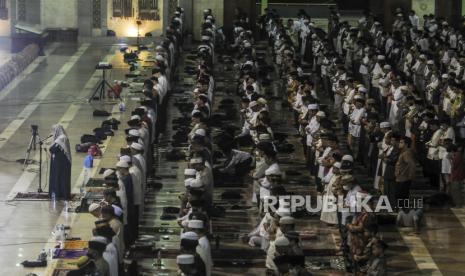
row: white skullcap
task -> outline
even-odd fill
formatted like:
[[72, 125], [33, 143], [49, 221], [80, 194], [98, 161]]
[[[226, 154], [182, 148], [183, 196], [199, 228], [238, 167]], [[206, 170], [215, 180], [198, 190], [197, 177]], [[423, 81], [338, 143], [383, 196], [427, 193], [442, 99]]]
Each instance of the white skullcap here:
[[114, 212], [115, 215], [119, 217], [120, 216], [124, 213], [123, 212], [122, 208], [116, 205], [112, 205]]
[[127, 162], [123, 161], [119, 161], [116, 163], [116, 167], [121, 168], [129, 168], [129, 164]]
[[426, 59], [426, 56], [423, 54], [422, 54], [418, 57], [421, 59]]
[[131, 146], [131, 148], [139, 151], [143, 150], [143, 146], [139, 143], [132, 143]]
[[204, 9], [203, 11], [204, 13], [208, 13], [210, 11], [208, 9]]
[[386, 122], [381, 122], [380, 124], [380, 128], [387, 128], [391, 127], [391, 126], [390, 122], [384, 121]]
[[186, 265], [194, 264], [195, 262], [194, 256], [190, 254], [181, 254], [183, 255], [178, 255], [176, 259], [177, 263], [177, 264]]
[[320, 117], [325, 118], [326, 116], [325, 112], [321, 111], [318, 111], [316, 114], [316, 116]]
[[388, 64], [387, 64], [383, 66], [383, 69], [387, 70], [391, 70], [391, 66]]
[[342, 161], [348, 161], [353, 163], [354, 161], [354, 160], [352, 155], [345, 155], [342, 157]]
[[210, 37], [208, 36], [201, 36], [201, 40], [210, 40]]
[[289, 246], [290, 244], [289, 240], [286, 237], [282, 236], [277, 238], [276, 238], [275, 242], [275, 246]]
[[318, 108], [318, 104], [310, 104], [306, 107], [310, 110], [317, 110]]
[[251, 108], [256, 106], [259, 104], [255, 101], [251, 101], [249, 104], [249, 108]]
[[132, 163], [132, 158], [130, 156], [126, 155], [122, 156], [119, 158], [119, 161], [123, 161], [127, 163]]
[[281, 175], [281, 171], [280, 171], [279, 167], [275, 166], [270, 166], [269, 168], [265, 170], [265, 176], [274, 175]]
[[204, 136], [206, 136], [206, 131], [203, 129], [198, 129], [194, 131], [195, 135]]
[[164, 50], [164, 49], [161, 45], [157, 45], [159, 46], [156, 46], [156, 50]]
[[89, 205], [88, 211], [91, 212], [95, 211], [100, 208], [100, 205], [96, 203], [93, 203]]
[[282, 225], [291, 225], [295, 223], [294, 218], [290, 216], [284, 216], [286, 217], [281, 217], [279, 221], [279, 224]]
[[199, 239], [198, 235], [194, 232], [192, 231], [188, 231], [190, 232], [186, 232], [181, 235], [181, 239], [193, 240], [197, 240]]
[[383, 55], [378, 55], [377, 58], [379, 60], [384, 60], [385, 58], [385, 56]]
[[311, 37], [312, 39], [316, 39], [317, 37], [317, 35], [316, 34], [312, 34]]
[[333, 167], [340, 169], [341, 167], [341, 162], [335, 162], [333, 165]]
[[155, 59], [158, 61], [164, 61], [164, 57], [161, 55], [156, 55]]
[[434, 61], [432, 60], [428, 60], [427, 63], [429, 65], [434, 65]]
[[212, 15], [208, 15], [207, 18], [208, 19], [213, 19], [213, 16]]
[[148, 111], [148, 108], [145, 106], [140, 106], [137, 108], [142, 109], [146, 112]]
[[266, 105], [267, 103], [266, 99], [262, 98], [258, 98], [260, 99], [257, 99], [257, 102], [263, 105]]
[[303, 21], [304, 23], [308, 23], [311, 22], [307, 19], [304, 19]]
[[203, 162], [202, 158], [191, 158], [189, 162], [191, 164], [199, 164], [203, 163]]
[[358, 94], [354, 96], [354, 100], [363, 100], [364, 98], [362, 95]]
[[245, 48], [250, 48], [252, 46], [250, 42], [245, 42], [244, 45]]
[[128, 134], [131, 136], [140, 137], [140, 133], [139, 130], [134, 129], [130, 129], [132, 130], [129, 130]]
[[108, 169], [104, 171], [103, 176], [104, 178], [108, 177], [116, 172], [112, 169]]
[[195, 176], [196, 174], [196, 170], [194, 169], [186, 168], [184, 171], [184, 175], [189, 176]]
[[359, 90], [357, 91], [365, 93], [367, 92], [367, 89], [364, 87], [361, 87], [357, 89]]
[[441, 78], [444, 79], [448, 79], [449, 77], [449, 75], [447, 74], [442, 74]]
[[95, 242], [96, 242], [104, 244], [108, 244], [108, 242], [107, 238], [106, 238], [102, 236], [95, 236], [91, 238], [90, 241]]
[[260, 134], [258, 138], [260, 141], [265, 140], [271, 140], [271, 138], [270, 134], [266, 133], [261, 133], [263, 134]]
[[132, 115], [130, 118], [130, 120], [141, 120], [141, 117], [138, 115]]
[[195, 229], [202, 229], [204, 228], [204, 224], [202, 220], [189, 220], [188, 224], [188, 228]]
[[195, 181], [195, 179], [191, 178], [187, 179], [185, 179], [184, 182], [186, 188], [188, 187], [192, 187], [192, 183], [196, 182]]

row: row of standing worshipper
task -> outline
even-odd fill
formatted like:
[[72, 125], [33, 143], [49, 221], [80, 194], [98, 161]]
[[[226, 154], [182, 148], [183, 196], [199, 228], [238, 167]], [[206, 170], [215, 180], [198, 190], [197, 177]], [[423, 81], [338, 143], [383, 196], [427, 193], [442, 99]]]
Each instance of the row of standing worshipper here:
[[[340, 94], [339, 101], [335, 101], [335, 109], [339, 110], [341, 99], [344, 106], [355, 99], [356, 94], [365, 95], [366, 104], [359, 142], [371, 149], [360, 158], [375, 177], [374, 187], [383, 190], [378, 184], [383, 181], [388, 183], [399, 182], [404, 183], [402, 190], [407, 191], [414, 176], [411, 153], [408, 154], [409, 170], [403, 171], [389, 169], [402, 164], [394, 161], [404, 158], [397, 158], [392, 146], [388, 146], [384, 142], [391, 131], [380, 134], [382, 121], [385, 128], [410, 138], [414, 155], [424, 169], [424, 175], [429, 178], [432, 188], [448, 193], [452, 198], [453, 204], [461, 206], [463, 200], [461, 191], [464, 174], [462, 157], [463, 153], [464, 125], [465, 116], [463, 91], [465, 58], [463, 58], [463, 35], [456, 31], [443, 19], [436, 20], [433, 16], [427, 16], [422, 34], [418, 37], [419, 31], [405, 19], [399, 10], [395, 24], [411, 30], [404, 36], [383, 36], [381, 24], [374, 22], [369, 32], [362, 36], [366, 44], [354, 61], [361, 66], [351, 73], [342, 63], [342, 57], [328, 52], [326, 68], [329, 73], [333, 67], [333, 89], [330, 93]], [[393, 161], [380, 159], [386, 155], [391, 155]], [[414, 12], [410, 12], [410, 20], [415, 21]], [[391, 52], [401, 53], [397, 58]], [[382, 40], [375, 40], [376, 36], [381, 36]], [[363, 19], [364, 24], [371, 21]], [[362, 27], [353, 31], [358, 33]], [[326, 45], [330, 50], [332, 45]], [[343, 32], [344, 27], [338, 31]], [[400, 193], [406, 196], [405, 192]]]
[[[325, 209], [330, 203], [341, 204], [347, 207], [355, 205], [358, 198], [371, 197], [358, 184], [353, 174], [354, 156], [343, 153], [339, 146], [338, 138], [335, 131], [333, 122], [329, 119], [330, 111], [319, 103], [318, 95], [315, 91], [318, 87], [310, 76], [304, 75], [299, 57], [302, 53], [292, 41], [288, 33], [290, 29], [285, 29], [276, 14], [272, 14], [270, 25], [275, 26], [273, 33], [268, 33], [272, 40], [273, 50], [275, 54], [275, 61], [281, 74], [284, 78], [286, 96], [290, 107], [295, 112], [295, 124], [301, 134], [303, 144], [310, 173], [314, 176], [317, 188], [323, 195], [323, 211], [321, 215], [321, 220], [330, 225], [337, 225], [341, 235], [341, 248], [346, 261], [346, 270], [362, 274], [375, 275], [386, 275], [386, 262], [384, 254], [386, 244], [377, 237], [377, 225], [376, 218], [373, 213], [368, 213], [364, 210], [354, 213]], [[353, 155], [360, 129], [357, 121], [363, 112], [348, 113], [348, 117], [352, 116], [352, 120], [347, 122], [347, 128], [350, 124], [351, 135], [349, 142]], [[311, 33], [312, 43], [318, 42], [320, 38], [317, 33]], [[304, 22], [307, 26], [307, 16], [303, 13]], [[370, 199], [370, 204], [374, 204], [376, 199], [374, 197]], [[359, 103], [351, 109], [362, 108]], [[321, 52], [321, 47], [310, 47]], [[342, 110], [342, 102], [338, 108]], [[313, 52], [316, 56], [320, 52]], [[319, 60], [315, 58], [312, 63]], [[340, 113], [335, 108], [335, 113]]]
[[[171, 79], [175, 69], [182, 44], [182, 24], [184, 15], [181, 8], [177, 8], [167, 29], [167, 34], [161, 44], [156, 47], [156, 66], [153, 68], [151, 78], [144, 82], [144, 97], [137, 108], [131, 114], [130, 119], [127, 123], [129, 127], [125, 131], [127, 145], [122, 148], [114, 169], [106, 169], [103, 174], [106, 189], [102, 192], [104, 196], [103, 201], [89, 205], [89, 212], [98, 219], [92, 232], [94, 237], [89, 241], [89, 253], [78, 262], [78, 270], [69, 272], [69, 275], [95, 275], [93, 274], [113, 276], [125, 275], [123, 268], [123, 259], [128, 249], [138, 237], [139, 220], [144, 209], [145, 195], [147, 188], [147, 178], [153, 176], [153, 146], [164, 125], [166, 99], [169, 95]], [[133, 271], [128, 271], [126, 275], [135, 275]]]
[[[267, 272], [274, 275], [283, 275], [290, 272], [300, 275], [309, 275], [305, 268], [305, 258], [299, 243], [299, 233], [295, 229], [295, 221], [288, 207], [283, 203], [277, 207], [276, 212], [264, 209], [264, 201], [270, 196], [286, 195], [286, 191], [283, 184], [283, 174], [277, 161], [277, 147], [273, 141], [275, 140], [274, 133], [271, 127], [271, 116], [265, 94], [260, 84], [261, 78], [253, 44], [253, 33], [243, 24], [238, 24], [231, 40], [235, 42], [232, 48], [237, 51], [239, 59], [238, 65], [239, 77], [238, 94], [241, 98], [240, 114], [243, 125], [239, 134], [235, 136], [234, 142], [243, 145], [250, 145], [254, 148], [252, 155], [236, 149], [226, 167], [234, 165], [235, 171], [234, 175], [242, 179], [242, 173], [251, 171], [248, 175], [252, 176], [253, 192], [251, 202], [258, 206], [259, 214], [256, 227], [243, 238], [251, 247], [260, 247], [266, 254], [266, 264]], [[248, 163], [253, 161], [253, 167]]]
[[201, 42], [197, 49], [197, 59], [198, 65], [196, 69], [195, 79], [196, 83], [192, 93], [193, 109], [191, 115], [190, 131], [187, 135], [187, 141], [189, 145], [187, 154], [188, 166], [184, 171], [186, 192], [180, 197], [181, 203], [178, 223], [182, 229], [181, 233], [180, 252], [176, 260], [181, 274], [191, 276], [211, 276], [213, 263], [209, 238], [211, 231], [210, 212], [212, 205], [214, 179], [212, 168], [212, 142], [209, 124], [214, 97], [213, 93], [215, 84], [213, 73], [213, 63], [215, 59], [215, 19], [210, 8], [204, 12], [204, 19], [201, 29]]

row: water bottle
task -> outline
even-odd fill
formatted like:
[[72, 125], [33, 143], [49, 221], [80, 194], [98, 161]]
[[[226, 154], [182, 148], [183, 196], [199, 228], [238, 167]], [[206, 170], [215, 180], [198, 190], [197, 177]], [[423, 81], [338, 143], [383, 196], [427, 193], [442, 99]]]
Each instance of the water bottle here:
[[161, 268], [162, 266], [162, 258], [161, 251], [162, 251], [161, 248], [158, 252], [157, 257], [157, 266]]
[[42, 250], [39, 256], [39, 261], [46, 261], [47, 257], [47, 253], [46, 253], [45, 249], [42, 249]]
[[68, 213], [69, 205], [69, 201], [66, 200], [65, 202], [64, 211], [66, 213]]
[[121, 113], [125, 112], [126, 108], [126, 105], [124, 101], [125, 100], [121, 101], [119, 105], [119, 109]]
[[56, 201], [56, 197], [55, 192], [52, 192], [51, 198], [53, 203], [57, 202]]

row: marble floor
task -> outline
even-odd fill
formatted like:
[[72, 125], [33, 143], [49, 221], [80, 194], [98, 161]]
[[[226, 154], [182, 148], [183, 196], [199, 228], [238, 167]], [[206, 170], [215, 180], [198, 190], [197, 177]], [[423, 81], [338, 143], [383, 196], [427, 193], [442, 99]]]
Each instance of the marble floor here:
[[[89, 238], [93, 220], [90, 215], [63, 212], [63, 202], [37, 201], [11, 201], [17, 192], [36, 191], [38, 186], [38, 164], [29, 165], [25, 170], [17, 160], [23, 158], [31, 136], [30, 125], [37, 124], [41, 137], [47, 137], [53, 124], [60, 123], [64, 125], [69, 135], [72, 148], [78, 142], [81, 135], [100, 125], [102, 120], [92, 117], [93, 108], [103, 108], [109, 111], [116, 111], [114, 102], [88, 104], [86, 100], [99, 80], [101, 72], [97, 72], [92, 68], [101, 60], [111, 61], [115, 66], [110, 79], [123, 79], [126, 70], [118, 45], [76, 44], [61, 43], [48, 48], [46, 57], [40, 60], [24, 79], [7, 90], [0, 91], [0, 205], [0, 272], [4, 275], [25, 275], [29, 273], [40, 275], [50, 275], [50, 269], [25, 269], [19, 263], [24, 260], [34, 260], [43, 248], [48, 249], [56, 244], [50, 232], [58, 222], [70, 225], [73, 237]], [[390, 246], [388, 251], [389, 261], [389, 275], [465, 275], [465, 209], [426, 210], [427, 225], [420, 235], [412, 235], [408, 229], [397, 229], [389, 225], [381, 227], [381, 233]], [[321, 237], [317, 240], [309, 243], [310, 260], [319, 260], [337, 256], [336, 243], [339, 237], [336, 230], [320, 224], [317, 218], [311, 217], [303, 221], [302, 226], [317, 232]], [[214, 227], [245, 233], [253, 227], [255, 214], [251, 211], [229, 211], [225, 220], [218, 219], [213, 222]], [[214, 275], [263, 275], [262, 256], [257, 260], [261, 266], [242, 267], [240, 262], [221, 263], [215, 268]], [[113, 166], [123, 138], [117, 135], [104, 143], [105, 157], [96, 162], [96, 168]], [[73, 192], [77, 193], [84, 180], [83, 161], [84, 155], [73, 152], [73, 163], [72, 174]], [[169, 189], [156, 194], [148, 195], [149, 199], [173, 203], [179, 181], [167, 182]], [[219, 249], [227, 249], [231, 252], [251, 252], [250, 248], [240, 243], [235, 235], [233, 239], [224, 239]], [[170, 174], [180, 174], [184, 165], [163, 162], [164, 147], [159, 147], [159, 169], [170, 170]], [[277, 103], [273, 112], [281, 115], [275, 124], [282, 131], [290, 131], [284, 109]], [[147, 275], [153, 275], [152, 265], [153, 259], [148, 259], [140, 265], [149, 268]], [[313, 271], [317, 275], [343, 275], [343, 272]], [[47, 155], [44, 164], [44, 190], [47, 190]], [[122, 114], [115, 112], [112, 117], [125, 121], [130, 114]], [[226, 86], [232, 81], [223, 74], [219, 84]], [[128, 102], [130, 108], [137, 95], [129, 95]], [[244, 189], [240, 191], [245, 197], [250, 196], [250, 190]], [[146, 224], [157, 227], [160, 222], [152, 221]], [[32, 152], [31, 157], [38, 161], [38, 152]], [[173, 260], [167, 256], [165, 261], [168, 266]], [[297, 150], [290, 159], [302, 153]], [[313, 193], [315, 188], [311, 187], [306, 192]], [[226, 235], [228, 231], [221, 230], [222, 235]], [[172, 113], [168, 121], [177, 114]], [[230, 228], [237, 224], [239, 228]], [[147, 232], [154, 229], [147, 227]], [[292, 142], [299, 145], [297, 140]]]

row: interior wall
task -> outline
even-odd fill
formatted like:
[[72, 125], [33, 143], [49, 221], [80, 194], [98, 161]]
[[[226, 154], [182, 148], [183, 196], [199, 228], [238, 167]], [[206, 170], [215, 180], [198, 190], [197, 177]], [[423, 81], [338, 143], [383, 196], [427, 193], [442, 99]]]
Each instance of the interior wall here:
[[[129, 37], [137, 37], [137, 29], [136, 18], [138, 11], [138, 1], [134, 0], [133, 3], [134, 15], [135, 17], [131, 18], [117, 18], [112, 16], [112, 12], [113, 10], [112, 5], [112, 1], [107, 1], [107, 28], [116, 32], [116, 36]], [[166, 0], [159, 0], [158, 5], [160, 16], [160, 21], [141, 20], [142, 23], [139, 28], [139, 32], [142, 37], [148, 32], [158, 31], [162, 30], [163, 26], [162, 20], [163, 18], [164, 5]]]
[[8, 18], [9, 19], [5, 20], [0, 19], [0, 37], [3, 37], [10, 36], [11, 30], [11, 6], [11, 1], [9, 0], [7, 0]]
[[43, 29], [48, 28], [78, 28], [78, 0], [42, 0], [41, 7], [41, 25]]

